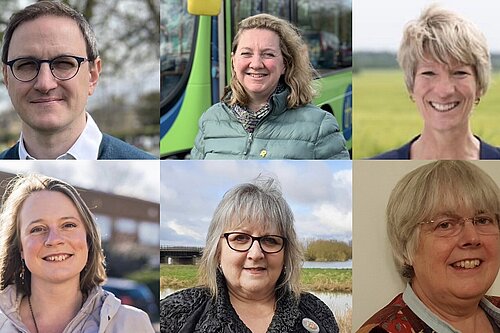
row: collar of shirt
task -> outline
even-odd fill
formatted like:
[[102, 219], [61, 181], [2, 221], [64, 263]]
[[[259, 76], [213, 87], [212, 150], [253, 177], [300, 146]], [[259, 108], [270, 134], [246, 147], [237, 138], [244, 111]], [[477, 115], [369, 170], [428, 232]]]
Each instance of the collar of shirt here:
[[[65, 153], [56, 158], [58, 160], [97, 160], [99, 149], [103, 136], [97, 125], [89, 113], [86, 113], [87, 120], [86, 125], [83, 131], [71, 148]], [[22, 132], [21, 133], [19, 143], [19, 154], [20, 160], [36, 160], [27, 151], [25, 147]]]
[[[414, 313], [423, 321], [436, 332], [445, 333], [460, 333], [460, 332], [434, 314], [418, 297], [413, 291], [409, 283], [408, 283], [406, 288], [403, 294], [403, 300]], [[479, 305], [485, 310], [487, 314], [491, 316], [496, 320], [500, 320], [500, 311], [485, 298], [483, 297]]]
[[403, 300], [414, 313], [418, 317], [436, 332], [445, 333], [460, 333], [460, 331], [456, 330], [450, 325], [441, 319], [436, 315], [429, 309], [424, 304], [413, 291], [409, 283], [408, 283], [405, 290], [403, 294]]

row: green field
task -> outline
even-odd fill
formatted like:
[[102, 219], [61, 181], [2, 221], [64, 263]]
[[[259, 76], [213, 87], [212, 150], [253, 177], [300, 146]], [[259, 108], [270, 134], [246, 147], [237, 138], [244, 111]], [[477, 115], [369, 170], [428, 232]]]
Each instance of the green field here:
[[[352, 292], [352, 269], [326, 269], [304, 268], [301, 275], [301, 282], [304, 289], [310, 291], [345, 292]], [[181, 289], [196, 286], [197, 282], [197, 266], [189, 265], [170, 265], [162, 264], [160, 271], [160, 289], [168, 287], [174, 289]]]
[[[385, 151], [399, 147], [421, 132], [422, 120], [413, 102], [411, 102], [405, 86], [402, 72], [398, 70], [364, 70], [359, 73], [353, 75], [353, 136], [353, 159], [359, 159], [368, 158]], [[472, 131], [489, 144], [500, 146], [500, 88], [500, 72], [495, 72], [492, 76], [491, 84], [485, 96], [481, 97], [481, 102], [476, 108], [472, 117]]]

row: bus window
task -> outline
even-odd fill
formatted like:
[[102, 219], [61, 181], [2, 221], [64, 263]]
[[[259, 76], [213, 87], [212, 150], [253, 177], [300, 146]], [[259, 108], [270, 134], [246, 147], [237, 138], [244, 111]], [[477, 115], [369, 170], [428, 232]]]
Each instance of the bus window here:
[[186, 0], [161, 0], [160, 48], [161, 80], [161, 100], [163, 105], [167, 98], [180, 82], [181, 78], [189, 63], [189, 58], [191, 53], [194, 31], [194, 22], [195, 16], [189, 15], [186, 10]]
[[347, 67], [351, 67], [352, 60], [352, 53], [351, 28], [352, 24], [349, 0], [325, 1], [309, 0], [297, 1], [297, 24], [303, 34], [304, 39], [308, 45], [308, 49], [312, 65], [321, 73], [329, 70]]
[[247, 17], [263, 12], [263, 0], [255, 0], [251, 1], [245, 0], [234, 0], [232, 4], [233, 6], [233, 28], [232, 26], [233, 32], [233, 37], [237, 30], [237, 26], [240, 21]]
[[281, 18], [288, 20], [290, 20], [290, 0], [255, 0], [251, 1], [245, 0], [234, 0], [233, 3], [234, 8], [233, 13], [233, 33], [235, 34], [237, 30], [237, 26], [239, 22], [245, 18], [261, 13], [268, 13]]
[[290, 10], [290, 0], [268, 0], [268, 7], [267, 11], [268, 13], [279, 17], [288, 20], [290, 20], [291, 15]]

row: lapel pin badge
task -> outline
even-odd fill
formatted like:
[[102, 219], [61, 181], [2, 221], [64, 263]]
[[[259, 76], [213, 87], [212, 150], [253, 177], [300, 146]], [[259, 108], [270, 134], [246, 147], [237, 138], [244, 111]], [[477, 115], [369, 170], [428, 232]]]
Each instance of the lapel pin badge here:
[[308, 318], [304, 318], [302, 321], [302, 324], [305, 329], [309, 332], [317, 333], [321, 331], [320, 330], [318, 324], [313, 321], [313, 320]]
[[264, 158], [265, 156], [266, 158], [267, 152], [264, 148], [262, 151], [261, 149], [260, 156]]

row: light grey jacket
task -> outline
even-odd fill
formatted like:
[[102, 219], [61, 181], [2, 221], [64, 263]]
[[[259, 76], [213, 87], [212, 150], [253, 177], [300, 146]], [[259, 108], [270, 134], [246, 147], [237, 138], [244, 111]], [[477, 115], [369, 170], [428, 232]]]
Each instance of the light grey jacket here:
[[[125, 305], [111, 293], [105, 291], [100, 287], [96, 287], [91, 291], [84, 304], [78, 313], [66, 327], [63, 333], [150, 333], [154, 331], [148, 316], [141, 310]], [[19, 308], [23, 295], [17, 295], [15, 285], [10, 285], [0, 292], [0, 333], [30, 333], [22, 322], [19, 315]]]

